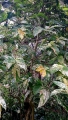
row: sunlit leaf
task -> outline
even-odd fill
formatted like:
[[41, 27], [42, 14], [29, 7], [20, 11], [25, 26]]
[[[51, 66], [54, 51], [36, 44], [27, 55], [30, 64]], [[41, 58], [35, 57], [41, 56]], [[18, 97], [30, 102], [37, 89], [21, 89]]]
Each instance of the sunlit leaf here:
[[2, 97], [1, 95], [0, 98], [0, 104], [6, 111], [6, 105], [5, 101]]
[[47, 101], [49, 99], [50, 93], [50, 92], [45, 89], [41, 89], [43, 90], [40, 90], [40, 100], [38, 106], [38, 108], [43, 106]]
[[29, 2], [34, 3], [34, 0], [29, 0]]
[[0, 73], [4, 72], [2, 71], [4, 70], [0, 69]]
[[[54, 81], [54, 85], [55, 83], [59, 88], [63, 89], [62, 93], [66, 92], [68, 95], [68, 83], [66, 79], [64, 78], [62, 79], [65, 81], [62, 82], [58, 81]], [[59, 92], [58, 90], [57, 92]]]
[[10, 87], [9, 84], [4, 84], [4, 87], [8, 89]]
[[51, 73], [55, 73], [56, 72], [63, 69], [63, 65], [58, 64], [54, 64], [50, 69]]
[[56, 64], [54, 64], [51, 68], [51, 70], [50, 68], [51, 73], [56, 73], [54, 72], [60, 71], [63, 75], [68, 76], [68, 67], [64, 65]]
[[57, 81], [52, 82], [57, 85], [59, 87], [63, 89], [67, 89], [67, 87], [63, 82]]
[[65, 93], [65, 90], [61, 89], [56, 89], [52, 91], [50, 95], [51, 96], [61, 93]]

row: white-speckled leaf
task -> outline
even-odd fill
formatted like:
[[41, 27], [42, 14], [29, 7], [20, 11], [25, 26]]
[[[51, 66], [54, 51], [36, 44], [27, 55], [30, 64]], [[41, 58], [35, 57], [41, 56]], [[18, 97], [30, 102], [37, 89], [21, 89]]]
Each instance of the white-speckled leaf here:
[[27, 67], [24, 61], [24, 59], [18, 56], [17, 58], [16, 56], [16, 62], [19, 67], [25, 70], [27, 70]]
[[38, 108], [43, 106], [47, 101], [49, 99], [50, 93], [50, 92], [45, 89], [41, 89], [43, 90], [40, 90], [40, 100], [38, 106]]
[[61, 93], [66, 93], [66, 91], [62, 89], [56, 89], [52, 91], [50, 95], [51, 96]]
[[5, 63], [7, 68], [9, 69], [15, 62], [15, 61], [14, 57], [6, 55], [5, 54], [4, 59], [5, 59], [3, 63]]
[[59, 81], [54, 81], [53, 83], [57, 85], [59, 87], [63, 89], [66, 89], [67, 87], [65, 84]]

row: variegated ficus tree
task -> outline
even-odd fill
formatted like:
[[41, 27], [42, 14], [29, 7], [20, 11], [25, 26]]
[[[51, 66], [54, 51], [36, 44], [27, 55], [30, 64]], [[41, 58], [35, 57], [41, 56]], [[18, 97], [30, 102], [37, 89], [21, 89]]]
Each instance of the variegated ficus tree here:
[[[19, 116], [18, 115], [16, 119], [23, 120], [23, 119], [28, 120], [34, 120], [34, 111], [35, 111], [43, 107], [47, 104], [50, 103], [50, 105], [52, 105], [56, 102], [57, 103], [61, 106], [68, 112], [68, 102], [67, 104], [64, 98], [68, 96], [68, 5], [66, 4], [61, 0], [30, 0], [1, 0], [0, 3], [0, 118], [1, 116], [2, 107], [7, 111], [9, 108], [11, 111], [8, 119], [13, 117], [12, 116], [12, 110], [14, 110]], [[4, 120], [4, 116], [5, 116], [5, 120], [7, 120], [6, 115], [2, 115], [2, 119]], [[15, 120], [15, 118], [12, 119]]]

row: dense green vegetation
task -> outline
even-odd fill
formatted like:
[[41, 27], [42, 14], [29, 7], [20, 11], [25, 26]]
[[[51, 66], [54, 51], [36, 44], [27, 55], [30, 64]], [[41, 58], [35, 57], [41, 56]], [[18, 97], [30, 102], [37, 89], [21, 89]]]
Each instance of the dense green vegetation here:
[[67, 115], [68, 117], [68, 6], [67, 2], [62, 0], [59, 3], [59, 0], [11, 0], [2, 0], [0, 4], [0, 119], [3, 120], [68, 120]]

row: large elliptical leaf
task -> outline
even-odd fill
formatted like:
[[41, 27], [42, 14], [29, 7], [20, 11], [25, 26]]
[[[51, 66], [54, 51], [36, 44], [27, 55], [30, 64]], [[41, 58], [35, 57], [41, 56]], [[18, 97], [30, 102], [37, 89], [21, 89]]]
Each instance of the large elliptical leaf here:
[[25, 63], [23, 58], [18, 56], [16, 58], [16, 62], [18, 66], [26, 71], [27, 69], [27, 67]]
[[54, 64], [50, 69], [50, 70], [52, 74], [58, 71], [59, 71], [64, 75], [68, 77], [68, 67], [65, 65], [58, 64]]
[[40, 100], [38, 106], [38, 108], [41, 107], [46, 103], [50, 96], [50, 92], [45, 89], [41, 89], [43, 90], [40, 90]]
[[42, 27], [38, 26], [34, 28], [33, 32], [34, 38], [36, 36], [44, 30]]
[[3, 63], [5, 63], [8, 69], [14, 64], [16, 64], [21, 68], [25, 70], [27, 70], [27, 67], [25, 63], [23, 58], [18, 56], [14, 57], [15, 56], [11, 56], [5, 55], [4, 57], [5, 59]]
[[55, 84], [62, 89], [67, 89], [67, 86], [63, 83], [59, 81], [54, 81], [53, 83]]
[[7, 68], [9, 69], [15, 62], [15, 61], [14, 57], [6, 55], [4, 57], [5, 59], [3, 63], [5, 63]]
[[62, 89], [56, 89], [52, 91], [50, 95], [51, 96], [56, 95], [62, 93], [62, 94], [66, 94], [66, 91]]

